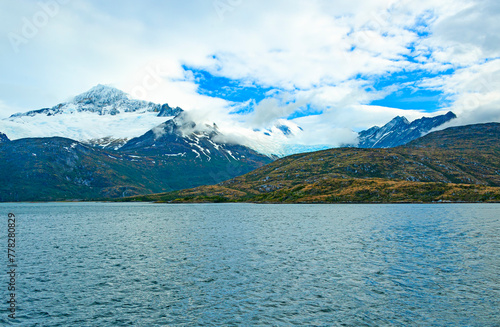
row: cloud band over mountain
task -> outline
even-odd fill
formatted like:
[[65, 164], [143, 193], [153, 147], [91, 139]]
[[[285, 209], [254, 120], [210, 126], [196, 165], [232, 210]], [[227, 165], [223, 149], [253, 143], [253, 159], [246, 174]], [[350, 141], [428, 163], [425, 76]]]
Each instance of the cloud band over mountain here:
[[395, 116], [403, 115], [411, 120], [425, 116], [439, 115], [451, 110], [459, 117], [449, 124], [477, 123], [500, 120], [500, 45], [498, 33], [500, 22], [500, 5], [495, 0], [467, 1], [460, 0], [418, 1], [352, 1], [348, 3], [327, 1], [200, 1], [107, 1], [76, 0], [70, 1], [46, 0], [39, 3], [25, 0], [5, 3], [0, 14], [0, 29], [4, 36], [0, 49], [4, 57], [1, 63], [0, 113], [2, 117], [59, 103], [98, 83], [111, 84], [140, 99], [182, 107], [194, 117], [222, 125], [252, 129], [273, 127], [281, 118], [305, 128], [300, 143], [336, 146], [352, 141], [354, 131], [383, 124]]

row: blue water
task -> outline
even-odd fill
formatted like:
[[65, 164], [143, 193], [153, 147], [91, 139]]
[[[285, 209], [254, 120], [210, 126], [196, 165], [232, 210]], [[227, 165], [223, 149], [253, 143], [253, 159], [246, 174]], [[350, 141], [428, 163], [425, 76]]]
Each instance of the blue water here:
[[59, 203], [55, 204], [0, 204], [0, 214], [4, 217], [0, 226], [1, 270], [7, 271], [7, 212], [14, 212], [17, 218], [16, 250], [18, 263], [16, 321], [7, 317], [7, 273], [1, 275], [0, 294], [4, 308], [0, 308], [0, 325], [31, 326], [281, 326], [299, 325], [320, 326], [500, 326], [500, 205], [452, 204], [414, 205], [268, 205], [234, 204], [182, 205], [82, 203]]

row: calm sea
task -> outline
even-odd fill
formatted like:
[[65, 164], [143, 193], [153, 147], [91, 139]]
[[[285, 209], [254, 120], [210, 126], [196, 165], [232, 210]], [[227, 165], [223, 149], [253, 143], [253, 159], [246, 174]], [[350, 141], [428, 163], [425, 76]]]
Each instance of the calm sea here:
[[[89, 203], [10, 204], [0, 204], [1, 221], [0, 230], [1, 313], [0, 325], [39, 326], [284, 326], [296, 325], [317, 326], [500, 326], [500, 205], [458, 204], [410, 205], [268, 205], [234, 204], [180, 205]], [[10, 211], [16, 215], [16, 320], [8, 318], [9, 283], [7, 255], [7, 215]]]

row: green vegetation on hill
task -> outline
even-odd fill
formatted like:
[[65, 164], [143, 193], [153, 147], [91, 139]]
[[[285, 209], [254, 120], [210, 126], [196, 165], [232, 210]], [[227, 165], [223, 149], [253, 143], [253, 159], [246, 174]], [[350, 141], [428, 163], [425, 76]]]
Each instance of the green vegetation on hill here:
[[295, 155], [283, 158], [242, 176], [214, 185], [167, 193], [129, 198], [126, 201], [195, 202], [278, 202], [282, 203], [315, 202], [335, 203], [340, 202], [424, 202], [443, 201], [496, 202], [500, 201], [500, 123], [492, 123], [451, 128], [427, 135], [404, 146], [388, 149], [368, 149], [350, 148], [332, 149], [312, 153]]

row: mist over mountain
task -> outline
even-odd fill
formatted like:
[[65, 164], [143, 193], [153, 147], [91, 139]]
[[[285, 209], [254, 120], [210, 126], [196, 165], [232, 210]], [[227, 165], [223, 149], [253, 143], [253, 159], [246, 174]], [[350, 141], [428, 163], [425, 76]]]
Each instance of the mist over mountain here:
[[[128, 141], [144, 134], [159, 125], [178, 116], [186, 111], [178, 107], [172, 107], [167, 104], [158, 104], [146, 101], [134, 99], [124, 92], [113, 87], [99, 84], [88, 91], [76, 96], [68, 102], [61, 103], [50, 108], [45, 108], [12, 115], [8, 118], [0, 120], [0, 130], [12, 140], [24, 138], [47, 137], [60, 137], [69, 138], [84, 143], [103, 148], [118, 149]], [[228, 130], [222, 130], [218, 137], [223, 143], [239, 144], [253, 149], [268, 156], [289, 154], [295, 148], [287, 142], [301, 132], [301, 128], [292, 122], [283, 119], [278, 121], [275, 125], [268, 128], [259, 130], [243, 129], [232, 127]], [[205, 125], [216, 123], [203, 121], [186, 113], [182, 119], [186, 119], [187, 123], [195, 122], [197, 130], [203, 129]]]

